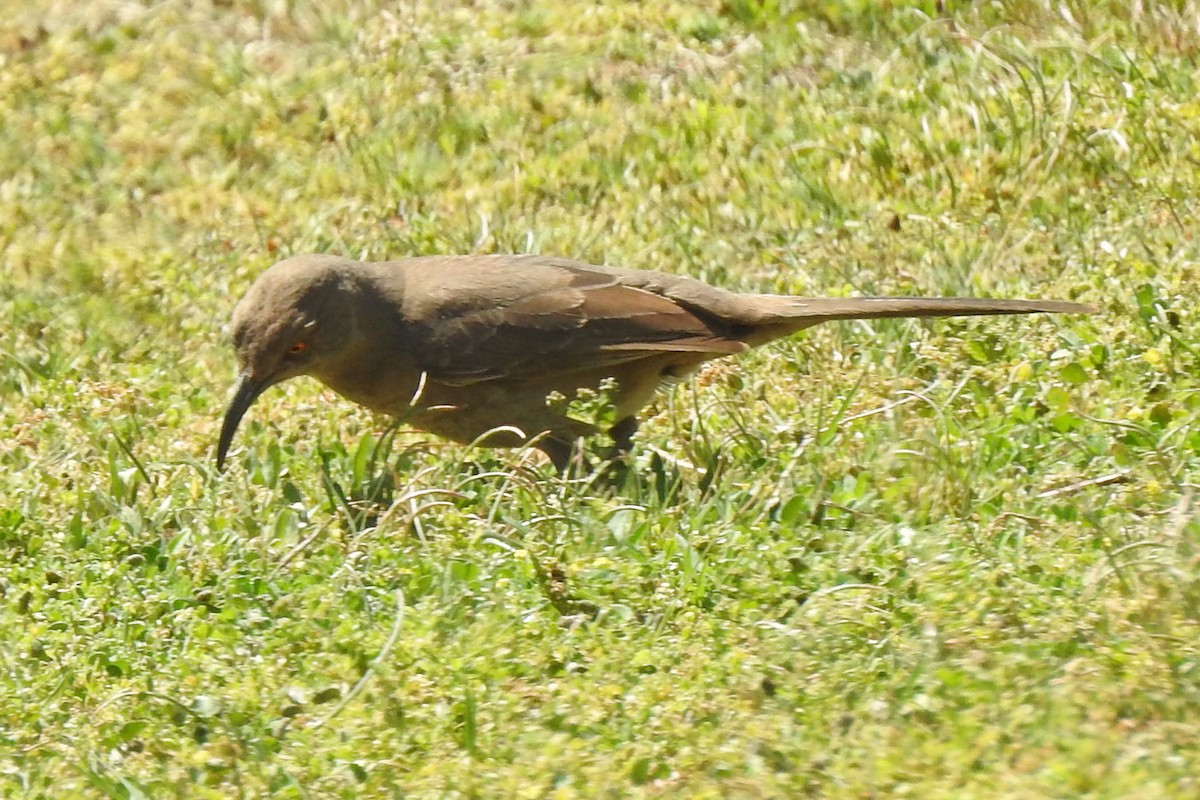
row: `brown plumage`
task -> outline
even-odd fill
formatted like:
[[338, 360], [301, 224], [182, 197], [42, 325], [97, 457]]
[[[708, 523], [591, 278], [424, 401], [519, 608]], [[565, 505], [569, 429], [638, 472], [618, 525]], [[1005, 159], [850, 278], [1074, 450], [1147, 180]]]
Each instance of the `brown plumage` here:
[[217, 464], [221, 467], [241, 418], [262, 390], [291, 377], [310, 374], [346, 398], [380, 412], [403, 417], [415, 427], [455, 441], [513, 447], [533, 438], [561, 470], [567, 466], [574, 441], [596, 430], [547, 405], [546, 397], [556, 391], [567, 397], [613, 378], [618, 423], [611, 432], [619, 449], [627, 449], [638, 413], [665, 379], [683, 376], [705, 361], [736, 353], [828, 320], [1036, 313], [1092, 313], [1092, 306], [1060, 301], [953, 298], [864, 298], [830, 299], [732, 293], [693, 279], [656, 272], [598, 266], [544, 256], [439, 256], [364, 263], [329, 255], [302, 255], [279, 262], [261, 275], [234, 310], [233, 334], [242, 376], [226, 414], [218, 445]]

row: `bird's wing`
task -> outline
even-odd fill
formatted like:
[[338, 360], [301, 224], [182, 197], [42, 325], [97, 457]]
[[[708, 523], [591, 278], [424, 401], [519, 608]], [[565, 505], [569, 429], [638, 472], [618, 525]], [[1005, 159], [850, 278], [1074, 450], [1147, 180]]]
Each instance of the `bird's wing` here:
[[748, 347], [722, 330], [721, 320], [703, 318], [694, 311], [654, 291], [623, 283], [621, 274], [557, 259], [469, 259], [457, 264], [442, 263], [438, 284], [428, 281], [424, 308], [418, 313], [423, 361], [430, 378], [444, 383], [463, 384], [497, 379], [565, 375], [670, 352], [722, 355], [741, 352]]

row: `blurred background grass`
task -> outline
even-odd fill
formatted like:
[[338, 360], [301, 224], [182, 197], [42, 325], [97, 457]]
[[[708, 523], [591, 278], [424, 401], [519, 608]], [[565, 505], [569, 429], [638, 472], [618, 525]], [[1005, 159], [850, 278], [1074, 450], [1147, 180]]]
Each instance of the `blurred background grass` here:
[[[1193, 493], [1198, 463], [1195, 202], [1199, 7], [1182, 3], [555, 2], [117, 2], [25, 3], [0, 18], [0, 424], [0, 544], [9, 557], [2, 583], [0, 781], [6, 796], [998, 796], [1195, 797], [1198, 590]], [[303, 380], [272, 391], [253, 411], [228, 475], [212, 474], [211, 449], [234, 369], [225, 326], [235, 298], [273, 260], [311, 250], [375, 259], [434, 253], [539, 252], [694, 275], [732, 288], [810, 294], [979, 294], [1076, 298], [1102, 306], [1097, 318], [847, 323], [708, 368], [652, 407], [634, 483], [618, 494], [556, 480], [529, 454], [475, 452], [400, 431]]]

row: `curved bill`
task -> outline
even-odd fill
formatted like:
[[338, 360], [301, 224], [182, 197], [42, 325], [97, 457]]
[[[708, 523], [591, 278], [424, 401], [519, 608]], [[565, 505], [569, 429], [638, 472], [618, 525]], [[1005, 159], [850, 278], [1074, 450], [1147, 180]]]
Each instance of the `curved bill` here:
[[266, 383], [255, 381], [248, 374], [242, 373], [236, 391], [227, 408], [219, 438], [217, 450], [217, 469], [221, 470], [234, 435], [242, 418], [254, 401], [267, 387]]

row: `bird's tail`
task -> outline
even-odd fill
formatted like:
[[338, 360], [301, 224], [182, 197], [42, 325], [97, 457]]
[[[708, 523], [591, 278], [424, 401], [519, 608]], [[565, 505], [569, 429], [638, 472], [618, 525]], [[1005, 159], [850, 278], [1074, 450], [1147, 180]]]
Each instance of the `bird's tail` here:
[[756, 344], [827, 321], [905, 317], [932, 317], [1045, 313], [1094, 313], [1097, 309], [1091, 305], [1065, 301], [1043, 300], [932, 297], [826, 298], [805, 298], [776, 295], [760, 295], [755, 298], [754, 308], [761, 315], [754, 326], [754, 332], [746, 339], [747, 343]]

